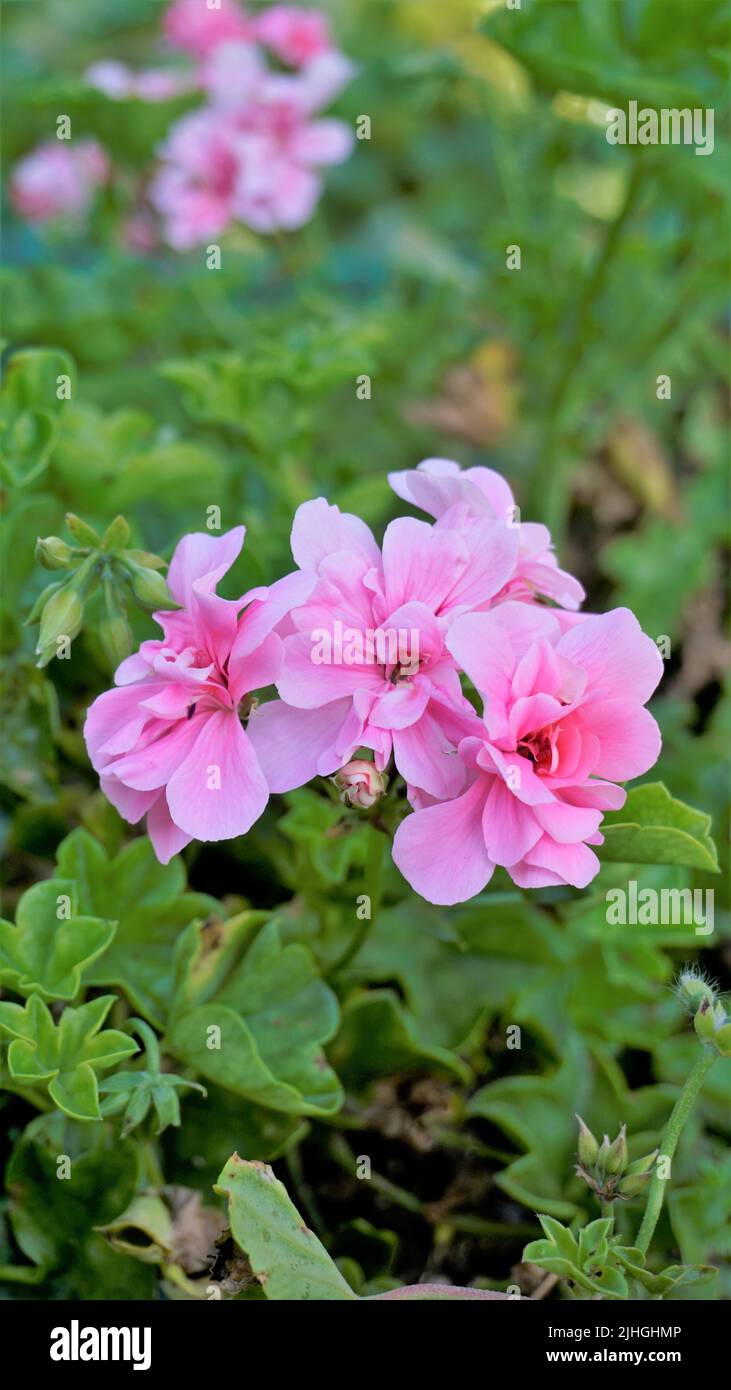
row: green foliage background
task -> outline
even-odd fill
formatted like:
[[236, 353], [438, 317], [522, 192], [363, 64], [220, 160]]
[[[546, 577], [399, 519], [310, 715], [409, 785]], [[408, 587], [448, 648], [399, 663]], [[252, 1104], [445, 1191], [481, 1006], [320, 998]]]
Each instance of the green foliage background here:
[[[462, 0], [341, 0], [331, 11], [339, 43], [360, 69], [336, 107], [345, 119], [370, 114], [373, 134], [328, 180], [316, 218], [299, 233], [265, 241], [239, 227], [224, 239], [221, 271], [206, 271], [203, 253], [131, 255], [118, 232], [129, 190], [185, 103], [112, 103], [80, 82], [88, 63], [108, 56], [148, 66], [158, 31], [158, 0], [5, 0], [6, 170], [68, 112], [76, 135], [97, 135], [120, 170], [86, 231], [37, 233], [6, 215], [4, 284], [7, 377], [0, 404], [4, 513], [2, 829], [8, 916], [17, 932], [0, 943], [6, 1040], [24, 1066], [3, 1060], [5, 1195], [0, 1211], [0, 1286], [7, 1297], [205, 1297], [206, 1265], [182, 1258], [167, 1208], [139, 1207], [120, 1235], [114, 1222], [141, 1193], [212, 1189], [230, 1154], [270, 1161], [355, 1293], [375, 1293], [422, 1277], [495, 1289], [514, 1283], [523, 1245], [540, 1234], [536, 1211], [580, 1229], [598, 1210], [573, 1170], [576, 1110], [600, 1133], [628, 1124], [631, 1158], [654, 1147], [699, 1046], [669, 986], [679, 964], [699, 956], [714, 977], [729, 980], [727, 880], [706, 868], [703, 821], [695, 824], [696, 857], [668, 850], [659, 864], [607, 861], [589, 890], [521, 894], [497, 875], [488, 893], [459, 909], [435, 909], [415, 899], [389, 862], [374, 930], [344, 968], [359, 892], [372, 892], [372, 828], [317, 787], [277, 799], [245, 840], [189, 850], [166, 869], [99, 797], [80, 734], [85, 708], [110, 680], [92, 607], [70, 660], [36, 670], [33, 631], [21, 624], [48, 579], [33, 563], [35, 536], [60, 533], [68, 509], [102, 528], [123, 511], [138, 546], [164, 555], [217, 504], [224, 529], [245, 520], [248, 540], [230, 590], [272, 580], [290, 567], [288, 535], [295, 506], [321, 493], [380, 529], [398, 511], [385, 474], [434, 454], [497, 467], [509, 478], [526, 518], [550, 524], [563, 561], [586, 585], [590, 610], [628, 604], [653, 638], [667, 638], [666, 678], [652, 708], [664, 731], [662, 760], [647, 778], [707, 815], [726, 871], [729, 701], [723, 569], [727, 522], [728, 5], [720, 0], [524, 0], [520, 11]], [[657, 1239], [656, 1268], [677, 1260], [721, 1269], [697, 1297], [729, 1296], [729, 1062], [716, 1064], [684, 1133]], [[111, 1068], [140, 1069], [113, 1044], [135, 1014], [162, 1035], [164, 1068], [204, 1083], [208, 1097], [181, 1088], [182, 1123], [157, 1136], [152, 1108], [121, 1138]], [[604, 140], [604, 108], [628, 102], [715, 108], [715, 153], [699, 158], [690, 147], [615, 148]], [[634, 878], [641, 886], [715, 889], [715, 933], [702, 938], [683, 925], [608, 927], [605, 892]], [[70, 896], [80, 934], [50, 950], [43, 882]], [[25, 1056], [19, 1000], [29, 991], [43, 1017], [43, 1064]], [[201, 1051], [201, 1031], [224, 1016], [237, 1033], [233, 1052]], [[623, 1204], [618, 1223], [630, 1246], [642, 1199]], [[107, 1021], [69, 1016], [111, 996]], [[72, 401], [55, 401], [55, 378], [73, 375]], [[72, 1156], [73, 1183], [57, 1181], [56, 1155]], [[372, 399], [356, 399], [355, 379], [371, 376]], [[506, 247], [521, 246], [521, 271], [506, 268]], [[658, 375], [671, 375], [672, 400], [657, 399]], [[135, 639], [152, 635], [151, 620], [135, 614]], [[506, 1048], [506, 1028], [519, 1025], [522, 1048]], [[355, 1175], [360, 1155], [371, 1158], [371, 1181]]]

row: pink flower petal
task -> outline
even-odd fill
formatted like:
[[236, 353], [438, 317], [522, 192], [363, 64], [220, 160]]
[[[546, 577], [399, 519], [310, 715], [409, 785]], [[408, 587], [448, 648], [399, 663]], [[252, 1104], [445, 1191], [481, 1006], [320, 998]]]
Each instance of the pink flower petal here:
[[173, 821], [181, 830], [202, 841], [226, 839], [245, 834], [266, 808], [269, 790], [252, 744], [234, 712], [220, 711], [209, 715], [193, 745], [167, 783], [167, 803]]
[[655, 643], [643, 633], [635, 616], [627, 608], [618, 608], [606, 614], [588, 616], [585, 621], [563, 635], [557, 647], [558, 652], [583, 668], [589, 677], [585, 700], [628, 699], [644, 704], [652, 694], [663, 676], [663, 662]]
[[407, 882], [426, 900], [439, 905], [451, 905], [468, 899], [481, 892], [491, 877], [494, 867], [485, 847], [482, 825], [482, 815], [487, 790], [486, 779], [478, 779], [466, 792], [456, 799], [411, 814], [399, 826], [393, 844], [394, 861]]
[[317, 775], [329, 775], [346, 761], [336, 750], [339, 731], [352, 708], [351, 699], [345, 698], [312, 710], [296, 709], [279, 700], [268, 702], [255, 710], [248, 721], [247, 732], [271, 792], [282, 793], [303, 785]]

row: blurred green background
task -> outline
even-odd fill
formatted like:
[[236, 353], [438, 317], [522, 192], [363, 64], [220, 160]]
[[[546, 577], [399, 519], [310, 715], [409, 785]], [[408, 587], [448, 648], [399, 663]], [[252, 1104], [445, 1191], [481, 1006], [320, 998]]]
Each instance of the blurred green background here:
[[[89, 62], [111, 57], [142, 67], [157, 61], [161, 8], [155, 0], [5, 0], [5, 169], [54, 130], [57, 113], [69, 113], [76, 136], [96, 136], [109, 150], [117, 171], [86, 232], [34, 231], [5, 210], [3, 282], [6, 352], [47, 347], [22, 388], [4, 392], [4, 700], [7, 718], [3, 827], [11, 898], [44, 868], [62, 834], [90, 812], [92, 784], [78, 732], [85, 705], [109, 680], [90, 624], [76, 659], [40, 673], [31, 665], [35, 633], [20, 623], [46, 581], [32, 560], [36, 534], [59, 533], [68, 508], [103, 526], [120, 510], [133, 525], [137, 543], [168, 557], [182, 533], [205, 526], [207, 506], [220, 505], [223, 528], [246, 521], [246, 553], [231, 586], [271, 580], [288, 569], [291, 516], [299, 502], [321, 494], [364, 517], [378, 531], [399, 509], [385, 475], [436, 455], [498, 468], [509, 478], [525, 518], [549, 523], [563, 564], [584, 582], [590, 610], [628, 604], [652, 638], [667, 638], [666, 677], [652, 708], [664, 731], [664, 753], [646, 780], [664, 779], [673, 794], [709, 812], [726, 867], [729, 709], [722, 676], [729, 657], [725, 571], [728, 524], [728, 5], [722, 0], [524, 0], [520, 10], [469, 0], [342, 0], [327, 9], [340, 46], [360, 69], [333, 109], [347, 121], [368, 114], [372, 131], [343, 166], [330, 170], [316, 217], [303, 231], [267, 240], [238, 227], [223, 239], [222, 269], [207, 271], [203, 252], [132, 254], [122, 246], [121, 219], [170, 122], [196, 99], [151, 105], [111, 102], [80, 81]], [[715, 150], [706, 158], [683, 146], [616, 147], [605, 140], [605, 110], [633, 99], [641, 105], [715, 108]], [[666, 985], [682, 946], [672, 942], [614, 975], [613, 1025], [584, 1019], [576, 1028], [603, 1031], [615, 1058], [653, 1048], [648, 1036], [617, 1011], [624, 986], [629, 1012]], [[631, 1085], [678, 1078], [671, 1015], [649, 1071], [626, 1064]], [[242, 850], [199, 859], [194, 886], [219, 893], [233, 884]], [[690, 1187], [688, 1202], [712, 1210], [713, 1150], [698, 1149], [688, 1164], [691, 1184], [705, 1163], [708, 1188]], [[30, 406], [54, 414], [47, 432], [19, 444], [12, 424]], [[56, 411], [49, 384], [64, 369], [75, 372], [72, 404]], [[728, 929], [723, 880], [697, 874], [694, 883], [715, 888], [718, 935]], [[708, 966], [727, 980], [728, 952], [716, 947]], [[600, 991], [601, 967], [588, 967], [580, 989]], [[687, 1258], [707, 1258], [710, 1244], [689, 1236]], [[540, 1146], [540, 1115], [519, 1137]], [[371, 399], [357, 399], [356, 378], [371, 378]], [[671, 377], [671, 399], [657, 398], [660, 375]], [[508, 269], [508, 248], [518, 246], [521, 269]], [[152, 635], [149, 620], [136, 616], [136, 636]], [[722, 1125], [722, 1092], [709, 1123]]]

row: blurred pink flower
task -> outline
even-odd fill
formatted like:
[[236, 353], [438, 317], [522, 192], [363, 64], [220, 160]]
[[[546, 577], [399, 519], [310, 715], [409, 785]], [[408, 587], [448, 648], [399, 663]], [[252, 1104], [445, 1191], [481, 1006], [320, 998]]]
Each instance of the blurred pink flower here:
[[240, 721], [240, 707], [250, 705], [249, 692], [273, 683], [280, 669], [283, 647], [273, 630], [293, 604], [302, 603], [312, 583], [303, 573], [290, 575], [268, 588], [254, 589], [235, 602], [217, 596], [215, 587], [237, 558], [245, 537], [241, 526], [218, 538], [202, 532], [185, 536], [177, 546], [168, 571], [168, 584], [181, 610], [154, 614], [165, 636], [144, 642], [137, 653], [124, 660], [115, 673], [116, 688], [101, 695], [90, 707], [83, 730], [89, 755], [107, 797], [125, 819], [134, 824], [147, 815], [147, 830], [160, 861], [165, 863], [194, 837], [205, 842], [243, 835], [264, 811], [270, 792], [254, 749]]
[[627, 608], [591, 616], [564, 633], [551, 609], [507, 601], [490, 612], [465, 614], [453, 624], [446, 638], [447, 648], [481, 694], [485, 705], [480, 737], [468, 736], [458, 746], [469, 783], [458, 798], [417, 810], [401, 824], [394, 839], [394, 861], [416, 892], [435, 904], [462, 902], [483, 890], [497, 864], [504, 866], [516, 884], [527, 889], [564, 883], [583, 889], [598, 872], [599, 862], [589, 845], [602, 843], [599, 827], [605, 810], [622, 808], [626, 793], [615, 783], [642, 775], [657, 761], [661, 743], [658, 726], [644, 706], [662, 677], [663, 664], [657, 648]]
[[566, 609], [577, 609], [585, 597], [583, 587], [573, 576], [558, 567], [548, 529], [541, 524], [521, 522], [517, 514], [513, 494], [506, 480], [494, 470], [481, 466], [464, 469], [450, 459], [430, 458], [418, 465], [417, 469], [391, 473], [388, 478], [392, 488], [400, 498], [429, 513], [443, 526], [469, 528], [475, 520], [487, 515], [499, 517], [516, 529], [519, 545], [519, 558], [515, 573], [499, 597], [532, 600], [538, 595], [550, 598]]
[[322, 189], [316, 167], [345, 160], [353, 144], [353, 133], [343, 121], [312, 118], [320, 103], [331, 98], [353, 70], [339, 55], [326, 55], [292, 75], [268, 71], [258, 50], [247, 43], [223, 43], [204, 67], [203, 82], [212, 103], [176, 121], [160, 151], [162, 163], [150, 186], [150, 199], [165, 221], [165, 238], [178, 250], [188, 249], [222, 233], [230, 222], [238, 220], [260, 232], [297, 228], [310, 218]]
[[10, 197], [16, 212], [27, 221], [41, 223], [62, 216], [81, 217], [89, 211], [96, 188], [108, 180], [110, 169], [109, 161], [100, 144], [92, 138], [74, 142], [51, 140], [38, 146], [15, 165], [10, 182]]
[[257, 40], [272, 50], [282, 62], [293, 67], [298, 67], [325, 52], [331, 47], [330, 31], [326, 17], [321, 12], [288, 5], [274, 5], [263, 11], [252, 23]]
[[245, 38], [250, 34], [251, 25], [242, 9], [230, 0], [218, 0], [218, 4], [209, 6], [206, 0], [174, 0], [165, 13], [163, 20], [163, 30], [170, 47], [186, 52], [196, 59], [204, 59], [221, 43], [230, 40]]
[[296, 563], [316, 581], [307, 603], [291, 611], [283, 665], [275, 685], [281, 698], [258, 709], [248, 729], [273, 791], [285, 791], [342, 767], [360, 746], [374, 750], [376, 768], [383, 771], [391, 756], [409, 785], [437, 797], [454, 796], [464, 784], [465, 770], [455, 753], [459, 740], [482, 726], [462, 692], [456, 664], [446, 645], [449, 623], [499, 590], [514, 568], [518, 538], [501, 523], [487, 517], [474, 531], [470, 545], [460, 536], [412, 519], [394, 520], [385, 531], [382, 553], [366, 524], [319, 499], [301, 505], [294, 519], [291, 544]]
[[121, 100], [133, 97], [152, 102], [167, 101], [192, 89], [197, 84], [191, 75], [167, 69], [147, 69], [136, 72], [125, 64], [114, 60], [104, 60], [91, 65], [84, 74], [84, 81], [90, 86], [100, 91], [113, 100]]

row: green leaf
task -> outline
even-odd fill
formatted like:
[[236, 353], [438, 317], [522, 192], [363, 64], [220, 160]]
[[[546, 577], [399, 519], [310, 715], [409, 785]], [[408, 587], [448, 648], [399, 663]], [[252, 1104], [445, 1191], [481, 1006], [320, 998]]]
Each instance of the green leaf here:
[[335, 1033], [339, 1019], [335, 994], [320, 980], [310, 951], [298, 942], [282, 945], [277, 921], [264, 922], [262, 913], [244, 913], [230, 920], [191, 924], [180, 941], [176, 959], [176, 989], [167, 1044], [175, 1054], [212, 1081], [271, 1109], [300, 1114], [333, 1114], [342, 1104], [342, 1089], [321, 1048]]
[[45, 1000], [73, 1000], [79, 992], [82, 969], [102, 954], [115, 935], [115, 924], [92, 917], [76, 916], [58, 918], [58, 900], [62, 895], [73, 905], [74, 885], [70, 880], [54, 879], [36, 884], [23, 894], [18, 906], [15, 926], [0, 920], [0, 982], [23, 996], [37, 991]]
[[74, 880], [79, 910], [101, 917], [118, 919], [116, 937], [102, 958], [86, 969], [83, 977], [88, 985], [122, 988], [135, 1008], [159, 1028], [163, 1027], [172, 991], [171, 954], [182, 929], [195, 919], [221, 909], [216, 900], [205, 895], [185, 892], [186, 877], [182, 860], [176, 857], [163, 867], [156, 858], [150, 841], [144, 836], [132, 841], [113, 859], [88, 831], [78, 828], [65, 839], [57, 851], [58, 870], [63, 877]]
[[57, 1298], [99, 1299], [149, 1298], [153, 1296], [152, 1274], [136, 1262], [111, 1251], [93, 1227], [110, 1221], [130, 1203], [140, 1179], [140, 1151], [131, 1141], [122, 1140], [112, 1125], [74, 1122], [58, 1111], [32, 1120], [18, 1139], [8, 1161], [6, 1173], [10, 1223], [19, 1248], [32, 1265], [18, 1267], [46, 1280], [45, 1296]]
[[181, 1118], [179, 1104], [176, 1092], [181, 1089], [193, 1089], [205, 1095], [205, 1088], [195, 1082], [169, 1072], [156, 1072], [147, 1070], [116, 1073], [99, 1084], [99, 1092], [106, 1098], [102, 1101], [101, 1112], [104, 1118], [124, 1112], [125, 1117], [122, 1127], [122, 1135], [126, 1136], [143, 1121], [151, 1107], [156, 1111], [158, 1122], [155, 1133], [160, 1134], [169, 1126], [179, 1126]]
[[315, 1234], [309, 1230], [289, 1198], [285, 1188], [267, 1164], [243, 1160], [233, 1154], [219, 1176], [216, 1190], [228, 1199], [230, 1225], [234, 1239], [247, 1256], [254, 1274], [261, 1284], [268, 1300], [352, 1300], [356, 1297]]
[[416, 1024], [392, 990], [373, 989], [352, 995], [343, 1006], [341, 1028], [327, 1052], [346, 1089], [359, 1091], [374, 1079], [403, 1071], [419, 1069], [446, 1072], [464, 1081], [470, 1078], [471, 1072], [454, 1053], [438, 1047], [431, 1047], [420, 1041]]
[[446, 910], [433, 907], [411, 895], [395, 907], [384, 910], [378, 916], [366, 942], [348, 972], [355, 980], [400, 982], [410, 1014], [415, 1018], [419, 1043], [423, 1047], [457, 1048], [489, 1009], [504, 1005], [507, 991], [538, 978], [543, 961], [553, 958], [550, 925], [516, 893], [507, 902], [488, 896], [462, 910]]
[[676, 865], [715, 872], [719, 871], [715, 845], [710, 835], [711, 817], [673, 798], [662, 783], [648, 783], [632, 789], [622, 810], [608, 814], [601, 825], [605, 840], [599, 851], [600, 858], [611, 861]]
[[116, 997], [103, 996], [77, 1008], [65, 1008], [56, 1026], [50, 1012], [38, 995], [32, 995], [24, 1006], [0, 1001], [0, 1031], [8, 1033], [12, 1040], [8, 1049], [8, 1070], [13, 1081], [30, 1085], [45, 1084], [52, 1101], [70, 1117], [81, 1120], [100, 1119], [96, 1072], [109, 1068], [137, 1051], [137, 1045], [126, 1035], [115, 1030], [99, 1031]]

